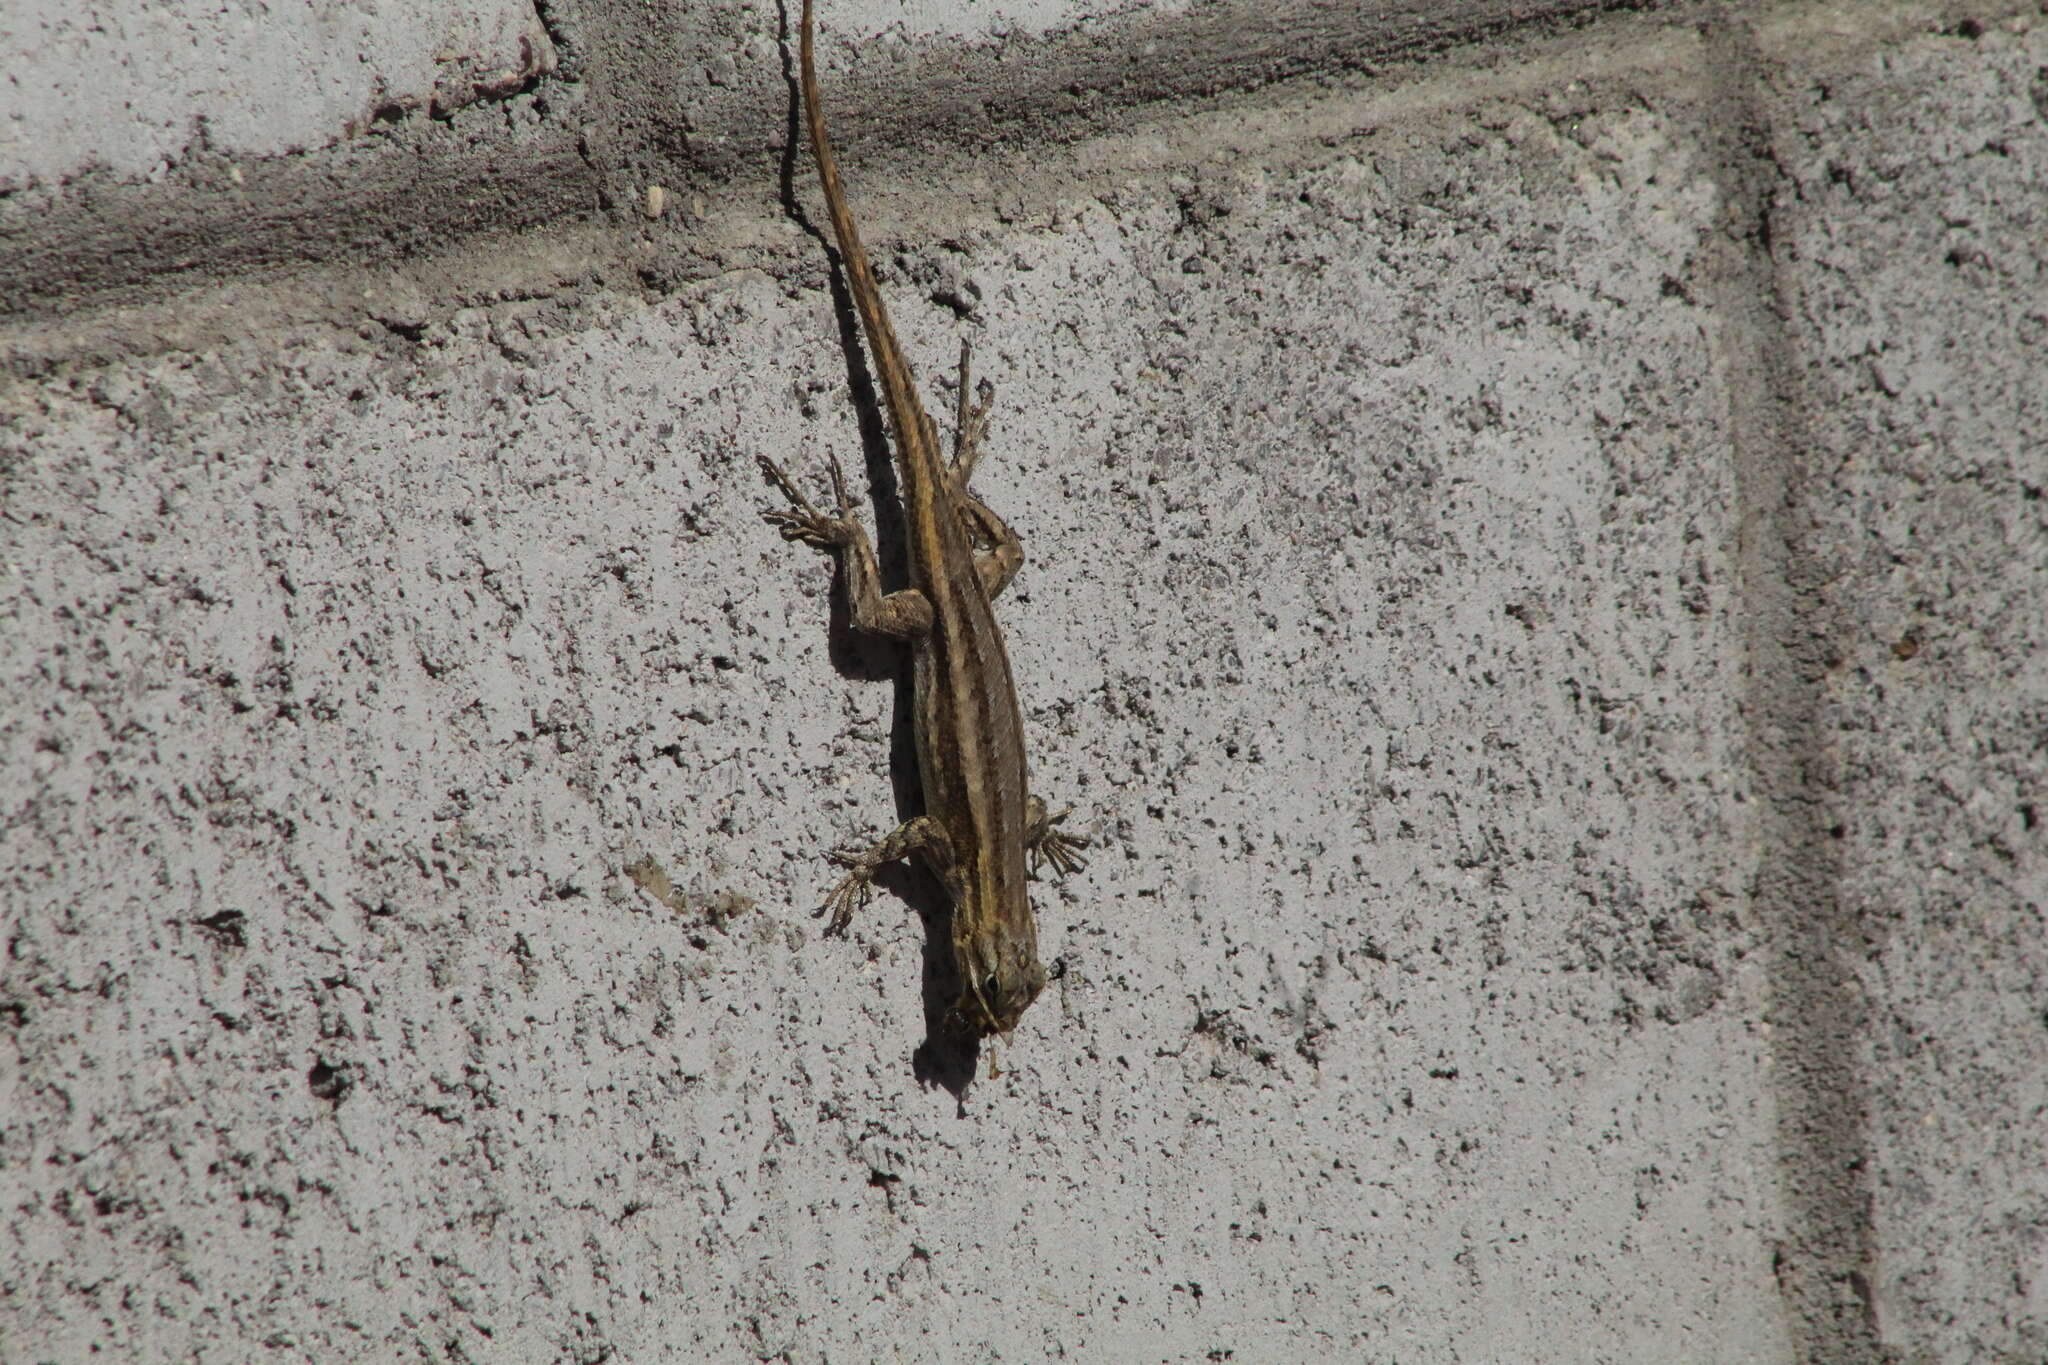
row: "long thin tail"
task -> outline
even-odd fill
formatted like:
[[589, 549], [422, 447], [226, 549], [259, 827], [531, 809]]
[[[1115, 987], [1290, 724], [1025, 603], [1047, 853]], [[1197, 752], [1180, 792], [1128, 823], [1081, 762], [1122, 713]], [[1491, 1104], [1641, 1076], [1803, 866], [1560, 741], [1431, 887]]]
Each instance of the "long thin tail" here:
[[808, 125], [826, 203], [854, 299], [867, 338], [903, 460], [909, 462], [913, 445], [931, 449], [932, 428], [914, 389], [913, 378], [882, 301], [864, 247], [841, 186], [822, 111], [814, 59], [813, 0], [803, 0], [800, 36], [800, 54], [802, 89]]

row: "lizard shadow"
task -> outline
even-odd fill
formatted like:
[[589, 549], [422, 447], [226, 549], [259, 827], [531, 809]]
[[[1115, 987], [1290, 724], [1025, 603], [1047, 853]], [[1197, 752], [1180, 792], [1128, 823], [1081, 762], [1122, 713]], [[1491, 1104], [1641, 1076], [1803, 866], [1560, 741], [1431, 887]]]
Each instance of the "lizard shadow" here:
[[[875, 549], [884, 591], [893, 591], [908, 580], [908, 537], [882, 403], [867, 361], [856, 308], [836, 241], [808, 215], [796, 196], [797, 163], [806, 140], [789, 5], [778, 2], [779, 44], [788, 97], [784, 145], [778, 171], [778, 195], [784, 214], [819, 245], [828, 261], [827, 282], [859, 433], [875, 533]], [[952, 906], [938, 882], [915, 858], [880, 871], [874, 884], [911, 906], [923, 926], [922, 990], [927, 1036], [912, 1054], [912, 1072], [921, 1085], [940, 1085], [962, 1103], [979, 1069], [979, 1040], [945, 1027], [962, 987], [951, 946]], [[895, 684], [889, 763], [893, 798], [902, 821], [924, 811], [914, 739], [914, 681], [911, 653], [900, 644], [864, 637], [854, 630], [846, 601], [843, 567], [835, 570], [828, 629], [828, 655], [842, 675], [875, 679], [889, 675]]]

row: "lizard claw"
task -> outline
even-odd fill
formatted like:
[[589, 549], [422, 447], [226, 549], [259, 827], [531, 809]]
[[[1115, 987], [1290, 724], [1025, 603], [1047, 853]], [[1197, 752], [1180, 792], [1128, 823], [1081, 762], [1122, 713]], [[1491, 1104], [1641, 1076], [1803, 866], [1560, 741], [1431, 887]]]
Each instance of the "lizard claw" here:
[[850, 846], [843, 846], [828, 853], [828, 860], [850, 870], [827, 895], [824, 904], [814, 914], [814, 918], [831, 915], [825, 931], [828, 936], [844, 936], [855, 913], [864, 909], [870, 897], [873, 868], [867, 863], [864, 850]]
[[[857, 868], [840, 881], [827, 896], [824, 903], [814, 914], [815, 919], [831, 914], [825, 930], [827, 936], [844, 936], [854, 914], [865, 907], [870, 895], [869, 875], [865, 869]], [[838, 862], [841, 856], [835, 852], [833, 859]]]
[[791, 509], [770, 509], [763, 512], [763, 519], [776, 528], [784, 541], [805, 543], [821, 549], [834, 550], [850, 544], [855, 534], [852, 524], [844, 519], [846, 499], [843, 473], [835, 457], [830, 461], [836, 501], [832, 514], [822, 513], [813, 506], [779, 465], [766, 455], [759, 455], [758, 460], [766, 476], [777, 485], [792, 505]]
[[850, 536], [843, 521], [821, 515], [771, 510], [763, 513], [764, 520], [775, 526], [783, 539], [792, 543], [800, 541], [817, 548], [830, 550], [839, 548], [850, 542]]
[[1030, 874], [1035, 878], [1042, 863], [1049, 862], [1060, 876], [1069, 875], [1086, 867], [1086, 857], [1079, 851], [1089, 847], [1088, 839], [1055, 828], [1071, 814], [1073, 807], [1046, 817], [1030, 842], [1031, 865]]

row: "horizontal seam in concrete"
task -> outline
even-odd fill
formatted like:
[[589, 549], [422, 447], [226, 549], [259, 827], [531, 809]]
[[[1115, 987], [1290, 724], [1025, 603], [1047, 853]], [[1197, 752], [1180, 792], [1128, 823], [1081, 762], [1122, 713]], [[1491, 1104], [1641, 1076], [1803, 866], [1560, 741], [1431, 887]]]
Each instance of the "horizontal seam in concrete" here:
[[[699, 108], [656, 111], [627, 143], [596, 153], [582, 129], [603, 122], [609, 75], [564, 35], [555, 35], [573, 80], [539, 76], [520, 90], [482, 103], [502, 107], [540, 100], [544, 120], [538, 134], [479, 126], [472, 111], [461, 128], [411, 109], [372, 140], [270, 159], [234, 160], [198, 147], [159, 184], [114, 183], [90, 174], [64, 189], [0, 195], [0, 318], [155, 297], [189, 280], [294, 264], [395, 259], [477, 234], [515, 230], [608, 210], [631, 213], [618, 176], [630, 164], [667, 161], [670, 184], [708, 185], [769, 171], [759, 134], [784, 121], [766, 109], [782, 92], [769, 64]], [[1335, 0], [1260, 10], [1229, 5], [1167, 20], [1144, 11], [1046, 40], [1019, 40], [993, 53], [947, 45], [881, 76], [856, 71], [837, 94], [844, 107], [860, 109], [859, 131], [844, 141], [946, 142], [968, 153], [991, 142], [1085, 136], [1113, 126], [1132, 108], [1155, 102], [1183, 103], [1321, 74], [1359, 74], [1518, 33], [1539, 33], [1610, 11], [1662, 9], [1659, 0], [1557, 0], [1535, 5], [1483, 0], [1452, 7], [1414, 0], [1366, 16]]]

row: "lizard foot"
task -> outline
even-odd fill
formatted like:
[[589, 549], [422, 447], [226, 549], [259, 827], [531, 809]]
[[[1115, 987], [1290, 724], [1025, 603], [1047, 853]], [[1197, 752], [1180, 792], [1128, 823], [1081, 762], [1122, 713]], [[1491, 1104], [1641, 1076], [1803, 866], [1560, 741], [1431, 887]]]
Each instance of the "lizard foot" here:
[[870, 896], [873, 869], [866, 861], [862, 849], [841, 848], [828, 855], [832, 861], [850, 869], [826, 897], [824, 903], [814, 914], [814, 918], [830, 915], [825, 931], [828, 936], [844, 936], [855, 913], [865, 908]]
[[764, 454], [757, 458], [766, 476], [778, 486], [791, 503], [791, 509], [770, 509], [763, 513], [764, 520], [776, 527], [785, 541], [806, 543], [820, 549], [837, 550], [854, 542], [858, 530], [845, 516], [847, 501], [843, 472], [836, 458], [829, 460], [836, 502], [831, 514], [818, 512], [781, 467]]
[[1081, 851], [1090, 846], [1087, 839], [1056, 828], [1072, 813], [1072, 806], [1054, 814], [1047, 814], [1042, 804], [1033, 798], [1032, 815], [1025, 839], [1031, 858], [1030, 874], [1035, 878], [1042, 862], [1050, 863], [1058, 874], [1064, 876], [1081, 870], [1087, 863]]

